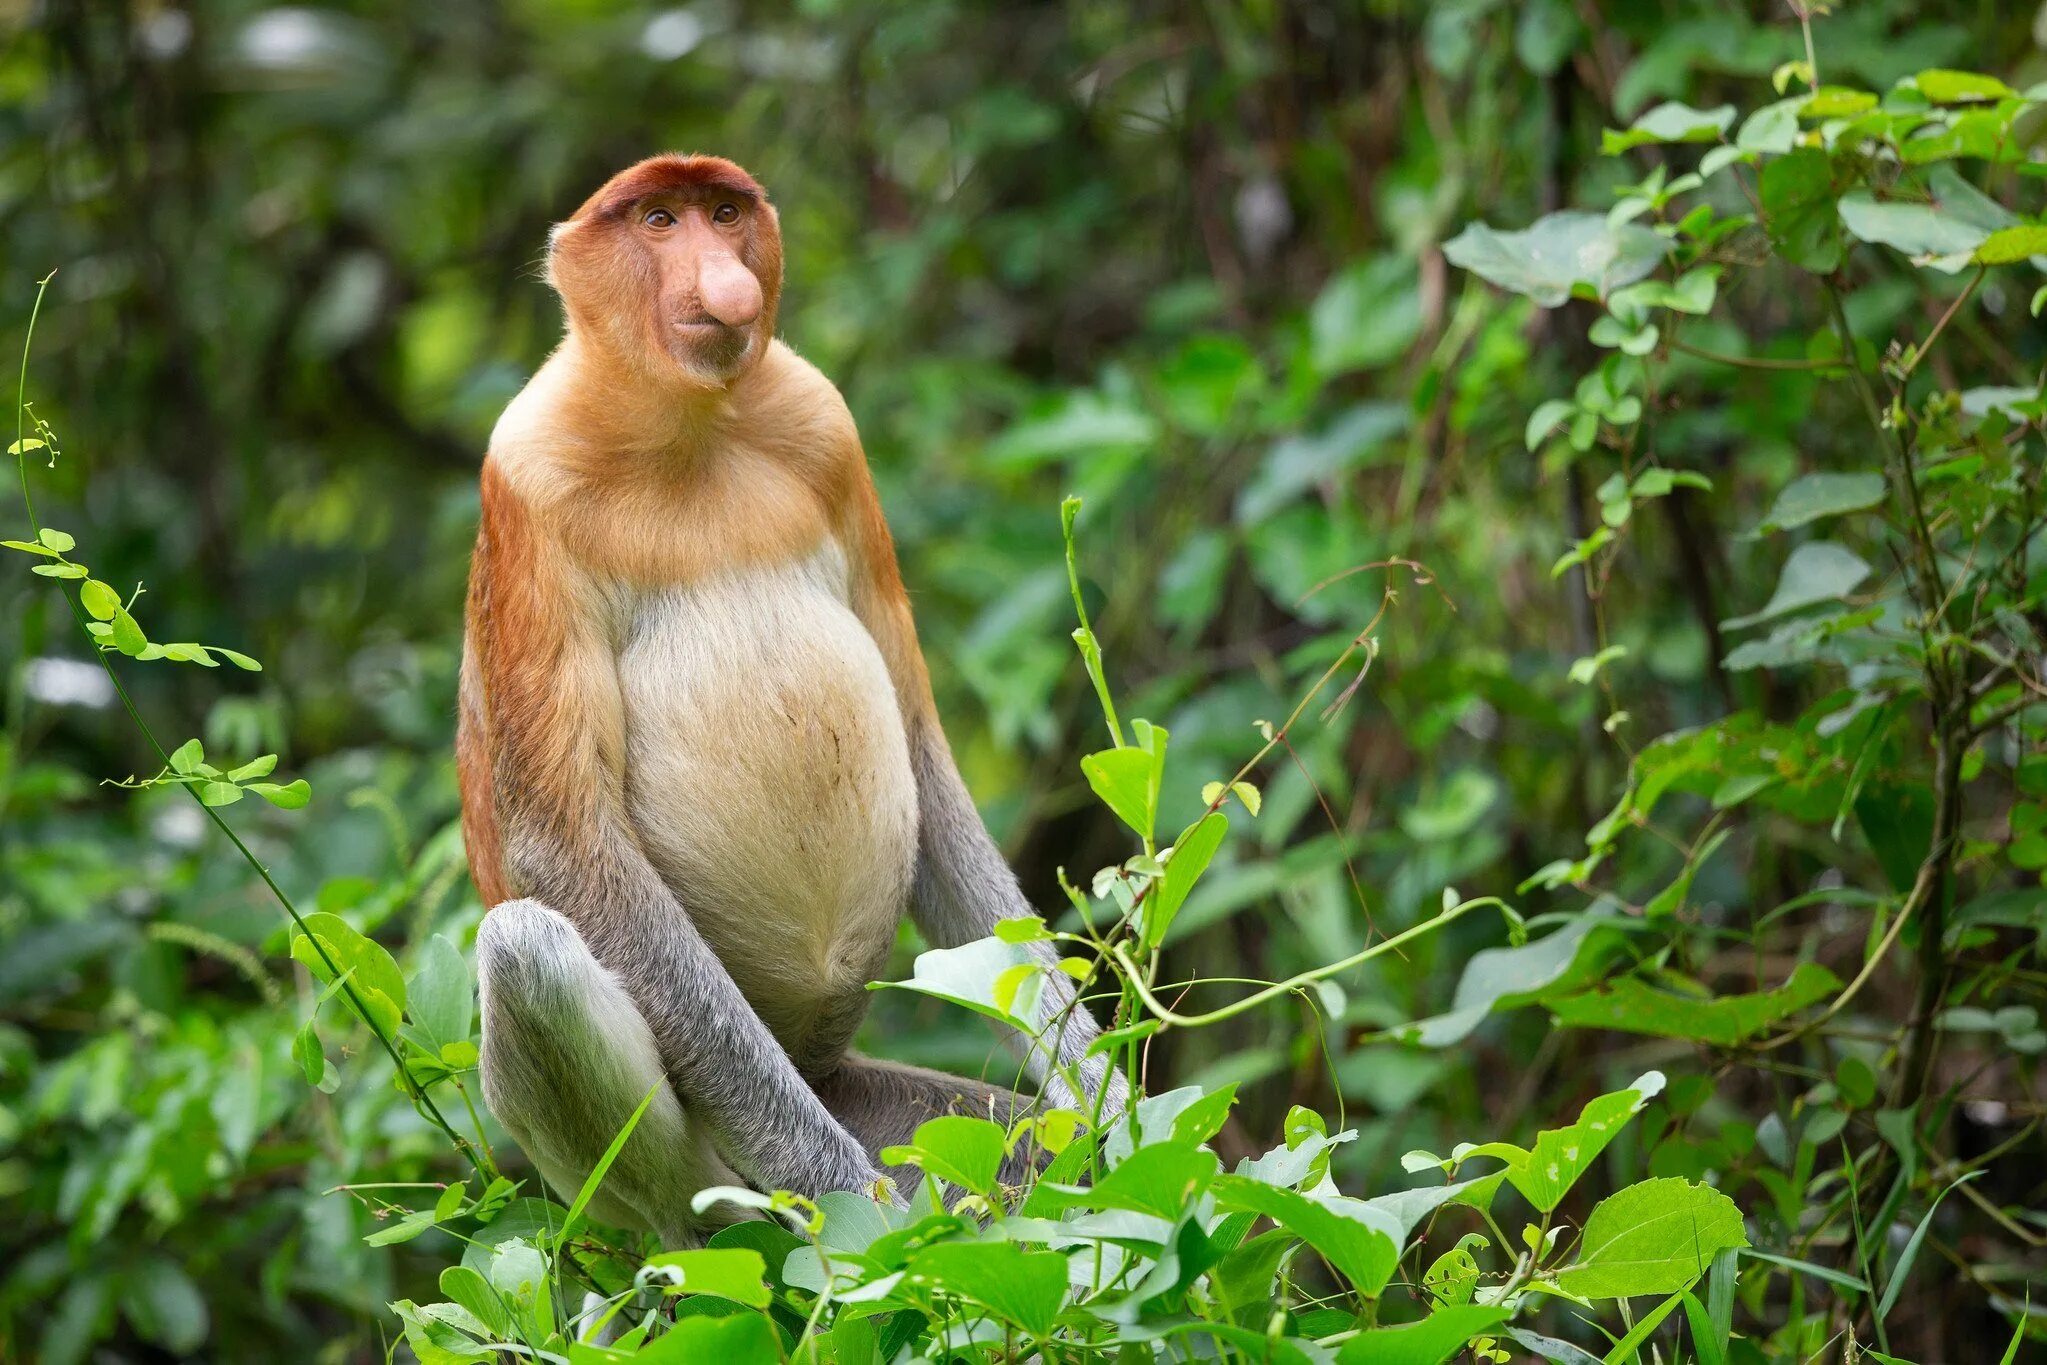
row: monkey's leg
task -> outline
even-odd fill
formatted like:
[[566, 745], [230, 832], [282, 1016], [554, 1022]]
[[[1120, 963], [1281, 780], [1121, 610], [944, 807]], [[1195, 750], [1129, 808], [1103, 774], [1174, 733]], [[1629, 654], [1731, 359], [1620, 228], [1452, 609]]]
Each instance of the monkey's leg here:
[[[1036, 1108], [1034, 1101], [1003, 1086], [847, 1052], [835, 1069], [816, 1083], [817, 1092], [829, 1110], [879, 1164], [882, 1148], [910, 1143], [917, 1127], [931, 1118], [952, 1114], [991, 1119], [1007, 1127]], [[1005, 1184], [1021, 1183], [1044, 1157], [1027, 1143], [1004, 1161], [1000, 1177]], [[897, 1167], [887, 1169], [907, 1194], [916, 1171]]]
[[649, 1026], [613, 975], [599, 964], [569, 920], [535, 900], [502, 903], [487, 914], [477, 935], [477, 954], [483, 1014], [481, 1067], [484, 1092], [491, 1109], [559, 1196], [570, 1201], [651, 1087], [655, 1096], [589, 1206], [593, 1218], [620, 1226], [654, 1230], [669, 1248], [691, 1247], [716, 1220], [691, 1215], [689, 1198], [703, 1186], [742, 1183], [717, 1156], [700, 1124], [691, 1122], [666, 1079]]

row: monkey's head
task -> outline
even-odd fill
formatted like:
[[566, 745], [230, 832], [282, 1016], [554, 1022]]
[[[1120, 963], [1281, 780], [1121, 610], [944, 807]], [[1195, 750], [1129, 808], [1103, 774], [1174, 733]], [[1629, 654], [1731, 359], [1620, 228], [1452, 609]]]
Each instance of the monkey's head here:
[[762, 187], [738, 165], [718, 157], [667, 155], [644, 160], [613, 177], [551, 234], [547, 277], [566, 305], [571, 331], [654, 373], [675, 375], [695, 387], [724, 387], [759, 361], [773, 337], [783, 266], [778, 218]]

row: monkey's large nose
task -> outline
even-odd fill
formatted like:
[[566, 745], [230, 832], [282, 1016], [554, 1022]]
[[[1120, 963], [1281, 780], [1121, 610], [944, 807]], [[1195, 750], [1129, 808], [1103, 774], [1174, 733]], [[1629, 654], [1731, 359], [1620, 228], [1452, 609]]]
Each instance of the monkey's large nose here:
[[722, 324], [735, 327], [747, 325], [759, 317], [763, 307], [763, 294], [758, 278], [733, 254], [721, 252], [706, 256], [699, 265], [698, 280], [699, 300], [705, 311]]

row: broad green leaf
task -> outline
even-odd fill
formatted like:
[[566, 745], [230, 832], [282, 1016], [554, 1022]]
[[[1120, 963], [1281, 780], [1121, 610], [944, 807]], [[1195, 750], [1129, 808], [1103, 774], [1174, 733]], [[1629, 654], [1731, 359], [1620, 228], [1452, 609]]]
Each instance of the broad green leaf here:
[[1161, 432], [1157, 420], [1127, 400], [1086, 390], [1059, 396], [1002, 432], [987, 448], [987, 457], [999, 467], [1032, 468], [1072, 455], [1122, 449], [1138, 450], [1155, 444]]
[[1662, 1073], [1651, 1071], [1640, 1077], [1632, 1087], [1602, 1095], [1585, 1104], [1577, 1120], [1565, 1128], [1541, 1131], [1527, 1152], [1503, 1143], [1485, 1144], [1468, 1155], [1503, 1155], [1507, 1162], [1506, 1178], [1538, 1211], [1551, 1212], [1620, 1131], [1663, 1089], [1665, 1081]]
[[1793, 264], [1813, 273], [1829, 273], [1839, 265], [1842, 255], [1841, 221], [1837, 212], [1832, 165], [1825, 151], [1802, 147], [1767, 161], [1758, 180], [1765, 225], [1772, 241]]
[[1962, 179], [1951, 167], [1940, 166], [1928, 177], [1927, 198], [1878, 200], [1868, 191], [1856, 191], [1842, 197], [1839, 207], [1842, 223], [1862, 241], [1890, 246], [1929, 266], [1952, 273], [1971, 263], [1975, 251], [1997, 230], [2017, 224], [2015, 215]]
[[[317, 912], [304, 917], [305, 932], [294, 933], [290, 954], [322, 982], [333, 983], [336, 970], [347, 977], [348, 985], [372, 1021], [387, 1036], [395, 1034], [400, 1025], [406, 998], [403, 978], [389, 952], [334, 913]], [[308, 940], [308, 933], [323, 947], [335, 971]]]
[[1887, 492], [1887, 482], [1881, 472], [1815, 473], [1800, 477], [1780, 492], [1764, 519], [1755, 529], [1755, 534], [1795, 528], [1823, 518], [1866, 509], [1882, 504]]
[[466, 1309], [488, 1328], [492, 1336], [505, 1337], [512, 1330], [512, 1319], [500, 1296], [483, 1275], [468, 1266], [454, 1265], [442, 1269], [439, 1279], [439, 1287], [445, 1296]]
[[169, 755], [169, 766], [174, 773], [185, 774], [193, 774], [204, 761], [204, 750], [200, 740], [196, 738], [186, 741]]
[[1975, 263], [1992, 265], [2016, 263], [2047, 254], [2047, 225], [2021, 224], [1999, 229], [1988, 236], [1977, 246], [1974, 257]]
[[1722, 105], [1710, 110], [1700, 110], [1679, 102], [1672, 101], [1658, 105], [1642, 115], [1624, 132], [1609, 129], [1602, 134], [1602, 155], [1615, 155], [1640, 145], [1717, 141], [1735, 121], [1736, 111], [1733, 105]]
[[268, 776], [275, 768], [278, 760], [276, 754], [266, 754], [230, 770], [227, 775], [228, 779], [237, 782], [245, 782]]
[[471, 971], [464, 956], [444, 934], [433, 934], [420, 949], [417, 967], [408, 984], [408, 1011], [414, 1023], [425, 1033], [436, 1049], [443, 1045], [468, 1040], [470, 1033], [474, 987]]
[[1800, 545], [1788, 557], [1771, 598], [1760, 611], [1722, 622], [1730, 630], [1753, 625], [1823, 602], [1842, 599], [1871, 574], [1870, 566], [1848, 548], [1830, 541], [1815, 541]]
[[911, 977], [903, 981], [870, 983], [870, 989], [903, 989], [944, 999], [1032, 1034], [1040, 1030], [1039, 1007], [1043, 985], [1041, 975], [1027, 979], [1007, 1002], [997, 1003], [997, 985], [1004, 973], [1015, 966], [1037, 962], [1028, 945], [1006, 943], [998, 937], [987, 937], [955, 948], [929, 950], [916, 956]]
[[711, 1295], [756, 1308], [767, 1308], [772, 1300], [765, 1281], [766, 1265], [759, 1252], [749, 1248], [700, 1248], [658, 1254], [647, 1259], [646, 1266], [663, 1270], [675, 1290], [687, 1295]]
[[1937, 104], [1992, 102], [2017, 96], [2017, 92], [1998, 78], [1978, 73], [1943, 69], [1928, 69], [1918, 73], [1910, 81], [1928, 101]]
[[80, 586], [80, 601], [85, 610], [97, 620], [109, 622], [122, 607], [120, 596], [111, 586], [97, 579], [89, 579]]
[[1488, 1334], [1511, 1315], [1506, 1308], [1464, 1305], [1438, 1308], [1422, 1321], [1397, 1327], [1379, 1328], [1361, 1334], [1344, 1343], [1337, 1357], [1341, 1365], [1441, 1365], [1473, 1338]]
[[185, 1269], [166, 1256], [151, 1255], [129, 1265], [123, 1275], [122, 1310], [141, 1337], [176, 1357], [190, 1356], [198, 1352], [210, 1331], [210, 1316], [204, 1294]]
[[1471, 224], [1443, 246], [1447, 259], [1498, 286], [1525, 295], [1544, 307], [1559, 306], [1580, 286], [1601, 297], [1651, 274], [1673, 247], [1669, 240], [1638, 224], [1612, 225], [1603, 214], [1572, 211], [1549, 214], [1524, 231], [1499, 232], [1483, 224]]
[[1189, 1205], [1216, 1177], [1220, 1162], [1214, 1154], [1190, 1142], [1170, 1141], [1139, 1147], [1088, 1188], [1062, 1187], [1051, 1192], [1059, 1203], [1069, 1206], [1127, 1210], [1176, 1221]]
[[61, 554], [67, 553], [76, 548], [75, 539], [69, 533], [47, 526], [38, 531], [38, 540], [51, 550]]
[[1805, 99], [1800, 111], [1803, 117], [1813, 119], [1829, 119], [1851, 117], [1876, 107], [1878, 100], [1873, 93], [1844, 87], [1826, 86], [1815, 91]]
[[311, 795], [309, 784], [302, 778], [283, 785], [264, 782], [249, 783], [247, 789], [282, 809], [301, 809], [309, 803]]
[[1158, 766], [1151, 754], [1133, 745], [1090, 754], [1081, 760], [1080, 767], [1095, 792], [1123, 822], [1145, 839], [1150, 839], [1154, 828], [1159, 791]]
[[1384, 1289], [1398, 1260], [1400, 1229], [1389, 1216], [1356, 1200], [1341, 1198], [1319, 1199], [1243, 1176], [1218, 1176], [1210, 1188], [1220, 1207], [1265, 1215], [1309, 1244], [1364, 1296], [1374, 1296]]
[[195, 788], [203, 804], [209, 807], [223, 807], [234, 804], [242, 799], [245, 794], [245, 789], [230, 782], [214, 780], [198, 784]]
[[1209, 864], [1228, 830], [1228, 818], [1215, 810], [1184, 831], [1176, 842], [1164, 875], [1153, 887], [1144, 920], [1144, 938], [1147, 946], [1155, 948], [1163, 942], [1166, 932], [1197, 881]]
[[1014, 1242], [942, 1242], [917, 1252], [907, 1264], [907, 1278], [911, 1283], [932, 1286], [978, 1303], [1035, 1337], [1048, 1336], [1067, 1294], [1068, 1278], [1066, 1257], [1050, 1251], [1029, 1252]]
[[1361, 261], [1338, 272], [1321, 291], [1309, 311], [1309, 357], [1316, 373], [1326, 378], [1359, 369], [1371, 369], [1390, 364], [1404, 356], [1421, 330], [1423, 319], [1419, 274], [1411, 258], [1390, 253]]
[[631, 1357], [635, 1365], [701, 1365], [711, 1361], [719, 1365], [781, 1365], [784, 1357], [773, 1326], [766, 1316], [755, 1312], [719, 1317], [687, 1315]]
[[[1439, 1048], [1452, 1046], [1464, 1040], [1489, 1013], [1533, 1001], [1542, 992], [1565, 979], [1575, 965], [1583, 965], [1609, 947], [1615, 938], [1610, 925], [1617, 917], [1610, 902], [1597, 902], [1559, 930], [1518, 948], [1488, 948], [1473, 955], [1467, 963], [1454, 993], [1451, 1012], [1392, 1030], [1395, 1040]], [[1608, 930], [1595, 939], [1593, 933], [1604, 925]]]
[[1659, 989], [1637, 976], [1624, 977], [1586, 993], [1550, 1001], [1548, 1006], [1560, 1024], [1584, 1028], [1600, 1028], [1730, 1046], [1757, 1034], [1838, 990], [1842, 984], [1832, 972], [1814, 962], [1800, 962], [1784, 985], [1768, 991], [1719, 996], [1695, 996]]
[[110, 638], [117, 649], [124, 654], [131, 656], [139, 655], [150, 642], [131, 614], [118, 607], [108, 623], [111, 628]]
[[1552, 1277], [1563, 1291], [1589, 1298], [1616, 1298], [1682, 1292], [1703, 1277], [1720, 1251], [1748, 1245], [1741, 1214], [1731, 1199], [1711, 1187], [1672, 1177], [1644, 1181], [1628, 1187], [1600, 1202], [1590, 1213], [1575, 1260]]
[[1006, 1151], [1004, 1128], [991, 1120], [958, 1115], [947, 1115], [925, 1121], [917, 1128], [909, 1145], [884, 1148], [881, 1153], [882, 1162], [891, 1165], [913, 1164], [939, 1178], [992, 1199], [996, 1193], [998, 1171]]

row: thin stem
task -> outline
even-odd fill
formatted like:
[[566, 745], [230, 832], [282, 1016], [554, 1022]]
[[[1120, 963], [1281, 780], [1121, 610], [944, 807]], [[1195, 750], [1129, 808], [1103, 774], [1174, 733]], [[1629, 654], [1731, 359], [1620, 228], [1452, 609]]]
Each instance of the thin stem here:
[[1144, 981], [1140, 969], [1120, 945], [1112, 945], [1111, 952], [1151, 1014], [1168, 1026], [1201, 1027], [1233, 1017], [1265, 1002], [1350, 969], [1444, 927], [1473, 910], [1490, 906], [1506, 911], [1512, 909], [1497, 897], [1479, 897], [1459, 903], [1408, 929], [1369, 946], [1345, 959], [1297, 974], [1246, 997], [1203, 1014], [1180, 1015], [1158, 999]]
[[1673, 339], [1669, 344], [1671, 349], [1708, 361], [1734, 367], [1773, 371], [1821, 371], [1841, 368], [1841, 362], [1737, 356], [1711, 350]]
[[[416, 1110], [444, 1134], [480, 1175], [495, 1177], [494, 1165], [479, 1158], [472, 1144], [452, 1127], [426, 1092], [409, 1073], [395, 1043], [368, 1011], [345, 974], [318, 937], [310, 932], [300, 911], [216, 808], [206, 805], [195, 786], [180, 784], [249, 865], [306, 938], [341, 990], [354, 1013], [367, 1025], [392, 1062]], [[40, 539], [42, 528], [36, 515], [27, 468], [27, 452], [20, 447], [25, 436], [26, 378], [34, 330], [53, 271], [40, 280], [26, 331], [17, 392], [17, 430], [16, 453], [20, 488], [33, 537]], [[85, 630], [87, 617], [75, 593], [61, 592], [99, 661], [124, 710], [168, 770], [171, 755], [142, 716], [103, 647]]]

